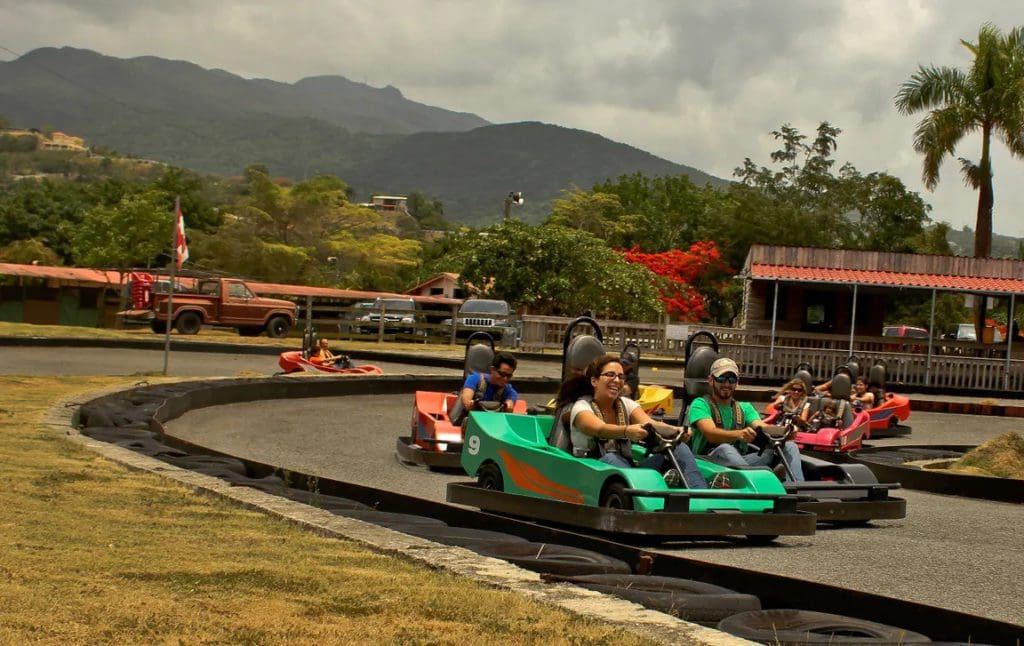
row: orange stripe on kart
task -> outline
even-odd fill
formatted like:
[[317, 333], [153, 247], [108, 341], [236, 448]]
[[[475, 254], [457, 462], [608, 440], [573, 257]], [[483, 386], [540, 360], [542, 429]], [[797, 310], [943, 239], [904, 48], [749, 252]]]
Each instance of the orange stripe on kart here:
[[583, 504], [585, 497], [577, 490], [566, 487], [550, 480], [534, 467], [515, 459], [507, 451], [499, 449], [499, 454], [513, 482], [522, 489], [548, 497], [576, 504]]

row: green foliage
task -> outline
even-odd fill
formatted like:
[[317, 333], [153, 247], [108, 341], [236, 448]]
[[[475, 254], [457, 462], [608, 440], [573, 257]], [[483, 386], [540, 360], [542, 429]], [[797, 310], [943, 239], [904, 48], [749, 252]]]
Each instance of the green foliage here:
[[437, 197], [429, 197], [418, 191], [411, 191], [407, 197], [407, 210], [416, 220], [420, 228], [426, 230], [449, 230], [453, 228], [453, 224], [444, 217], [444, 210], [442, 202]]
[[1018, 27], [1005, 34], [991, 23], [981, 25], [977, 42], [960, 41], [974, 57], [968, 69], [922, 65], [901, 87], [895, 98], [895, 105], [902, 114], [927, 113], [915, 129], [914, 150], [923, 155], [922, 179], [929, 190], [938, 185], [941, 165], [947, 156], [952, 156], [963, 138], [976, 132], [981, 134], [981, 155], [977, 163], [959, 157], [962, 174], [967, 185], [979, 191], [974, 256], [987, 257], [991, 254], [993, 195], [991, 156], [991, 140], [993, 133], [1004, 140], [1012, 156], [1024, 156], [1024, 28]]
[[61, 257], [39, 240], [35, 239], [18, 240], [0, 248], [0, 262], [19, 264], [36, 264], [58, 266], [63, 264]]
[[2, 134], [0, 137], [0, 153], [34, 152], [38, 147], [39, 142], [37, 137], [30, 135], [20, 135]]
[[[929, 329], [931, 317], [931, 292], [919, 290], [901, 290], [888, 299], [885, 325], [907, 324]], [[957, 324], [970, 320], [970, 310], [964, 306], [964, 294], [938, 293], [936, 297], [935, 312], [935, 326], [933, 336], [955, 328]]]
[[631, 320], [654, 320], [662, 310], [654, 286], [655, 276], [643, 266], [629, 263], [591, 234], [558, 225], [533, 226], [514, 220], [509, 220], [478, 233], [467, 232], [460, 236], [461, 246], [449, 255], [449, 271], [459, 271], [463, 282], [484, 289], [489, 297], [504, 299], [516, 308], [527, 308], [531, 313], [574, 316], [589, 311], [596, 315]]
[[160, 191], [150, 190], [141, 193], [125, 194], [115, 205], [99, 204], [90, 209], [68, 236], [75, 262], [79, 266], [126, 268], [136, 266], [150, 266], [158, 261], [160, 255], [169, 255], [174, 216], [172, 212], [166, 209], [166, 196]]

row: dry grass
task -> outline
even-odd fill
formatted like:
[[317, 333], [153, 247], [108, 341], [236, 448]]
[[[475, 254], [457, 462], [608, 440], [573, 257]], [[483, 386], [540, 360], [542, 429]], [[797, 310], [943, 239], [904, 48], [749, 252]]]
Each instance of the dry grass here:
[[964, 473], [1004, 478], [1024, 479], [1024, 437], [1014, 431], [991, 439], [967, 453], [961, 458], [949, 466], [949, 470]]
[[131, 472], [81, 448], [40, 424], [41, 416], [54, 400], [132, 381], [123, 377], [7, 377], [0, 379], [4, 396], [0, 406], [0, 464], [4, 465], [5, 484], [0, 489], [0, 643], [386, 643], [409, 644], [520, 643], [570, 644], [645, 643], [642, 639], [517, 596], [371, 552], [347, 542], [314, 535], [271, 517], [203, 497], [156, 476]]

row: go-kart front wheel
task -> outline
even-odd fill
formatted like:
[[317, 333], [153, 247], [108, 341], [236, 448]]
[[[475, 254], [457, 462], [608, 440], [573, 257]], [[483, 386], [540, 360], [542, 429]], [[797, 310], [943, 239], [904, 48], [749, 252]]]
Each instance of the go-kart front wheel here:
[[478, 485], [481, 489], [497, 491], [503, 491], [503, 478], [501, 470], [499, 466], [492, 462], [482, 465], [478, 472]]
[[627, 488], [625, 484], [621, 482], [612, 482], [607, 487], [602, 495], [600, 502], [600, 506], [606, 508], [614, 509], [633, 510], [634, 506], [632, 497], [625, 493]]

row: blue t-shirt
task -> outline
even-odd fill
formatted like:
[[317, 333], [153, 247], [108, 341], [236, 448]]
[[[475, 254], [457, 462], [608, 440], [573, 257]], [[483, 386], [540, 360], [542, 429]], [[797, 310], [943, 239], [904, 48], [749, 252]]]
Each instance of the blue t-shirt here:
[[[708, 399], [704, 397], [699, 397], [690, 404], [689, 413], [689, 422], [693, 435], [691, 442], [691, 446], [693, 453], [698, 455], [705, 454], [714, 448], [697, 428], [696, 423], [704, 419], [713, 419]], [[724, 430], [731, 430], [735, 428], [733, 416], [733, 408], [731, 404], [718, 404], [717, 408], [721, 414]], [[743, 421], [747, 426], [760, 419], [759, 415], [751, 404], [742, 401], [740, 408], [743, 417]], [[736, 441], [741, 452], [746, 450], [746, 442]]]
[[[497, 401], [496, 397], [500, 389], [496, 389], [489, 381], [486, 374], [478, 372], [469, 376], [464, 384], [463, 389], [468, 388], [476, 392], [482, 378], [486, 386], [483, 393], [483, 401]], [[511, 400], [514, 404], [518, 399], [518, 393], [510, 383], [505, 386], [505, 392], [502, 401]]]

